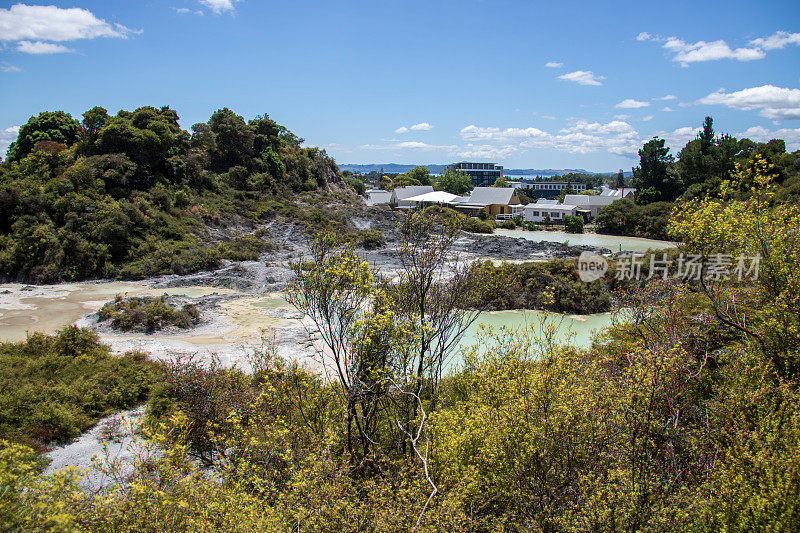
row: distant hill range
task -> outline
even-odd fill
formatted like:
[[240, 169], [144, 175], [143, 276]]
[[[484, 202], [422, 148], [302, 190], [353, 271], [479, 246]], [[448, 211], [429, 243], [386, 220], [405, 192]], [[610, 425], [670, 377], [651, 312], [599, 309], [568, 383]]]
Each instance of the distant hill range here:
[[[418, 165], [388, 163], [386, 164], [340, 164], [339, 167], [342, 171], [347, 170], [360, 174], [366, 174], [372, 172], [382, 172], [386, 174], [397, 174], [404, 173]], [[572, 173], [595, 174], [616, 174], [616, 172], [600, 172], [598, 173], [590, 172], [584, 169], [504, 169], [504, 175], [523, 176], [551, 176]], [[447, 165], [439, 164], [424, 165], [432, 174], [439, 174], [444, 171]], [[626, 177], [630, 176], [632, 172], [624, 172]]]

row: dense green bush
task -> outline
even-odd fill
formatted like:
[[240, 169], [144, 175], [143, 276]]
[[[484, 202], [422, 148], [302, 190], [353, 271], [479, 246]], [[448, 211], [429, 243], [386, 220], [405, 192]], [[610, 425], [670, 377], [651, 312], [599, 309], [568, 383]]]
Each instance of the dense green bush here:
[[580, 234], [584, 232], [584, 222], [582, 216], [565, 216], [564, 219], [565, 231], [569, 233]]
[[493, 222], [489, 220], [482, 220], [470, 217], [468, 216], [464, 222], [463, 229], [468, 232], [474, 233], [478, 233], [489, 234], [494, 232], [495, 226]]
[[511, 230], [516, 229], [517, 225], [514, 220], [504, 220], [504, 221], [500, 223], [497, 227], [504, 229], [508, 229]]
[[224, 242], [219, 245], [219, 249], [220, 257], [232, 261], [250, 261], [257, 260], [262, 252], [266, 252], [273, 251], [275, 246], [272, 242], [265, 239], [257, 235], [249, 235], [239, 236]]
[[117, 296], [114, 302], [106, 303], [98, 312], [98, 318], [100, 322], [110, 320], [112, 327], [123, 331], [129, 331], [139, 329], [150, 332], [172, 325], [180, 328], [187, 329], [200, 322], [200, 312], [193, 304], [184, 304], [179, 310], [167, 302], [165, 296], [155, 297], [138, 297], [124, 298]]
[[483, 285], [483, 297], [489, 309], [499, 310], [514, 309], [542, 309], [551, 311], [582, 314], [608, 311], [611, 304], [609, 287], [614, 280], [610, 278], [586, 283], [579, 279], [575, 262], [570, 260], [553, 260], [548, 262], [512, 263], [504, 262], [497, 267], [491, 260], [480, 263], [478, 271], [480, 281]]
[[162, 377], [160, 367], [141, 353], [130, 353], [119, 357], [111, 355], [108, 347], [100, 343], [96, 334], [88, 330], [70, 326], [51, 336], [35, 333], [22, 343], [0, 343], [0, 438], [29, 443], [38, 447], [55, 440], [61, 440], [76, 436], [89, 427], [100, 417], [114, 410], [130, 408], [146, 400], [151, 387]]
[[596, 219], [596, 231], [603, 234], [637, 236], [663, 240], [667, 239], [666, 230], [674, 204], [666, 202], [656, 202], [641, 206], [626, 198], [616, 201], [601, 209]]
[[366, 249], [372, 249], [381, 247], [385, 245], [385, 241], [383, 233], [380, 230], [371, 229], [367, 230], [362, 230], [358, 232], [357, 236], [359, 244]]
[[341, 178], [336, 165], [323, 150], [302, 147], [296, 136], [264, 115], [248, 122], [226, 109], [216, 112], [207, 123], [193, 125], [191, 134], [178, 126], [178, 114], [169, 108], [142, 107], [133, 112], [121, 111], [113, 117], [100, 107], [86, 112], [80, 124], [65, 113], [43, 113], [23, 126], [0, 170], [0, 278], [43, 283], [101, 277], [137, 278], [167, 273], [184, 273], [217, 267], [220, 259], [254, 258], [267, 248], [247, 236], [218, 244], [207, 227], [231, 223], [252, 225], [273, 215], [292, 216], [299, 213], [290, 198], [300, 191], [313, 191]]

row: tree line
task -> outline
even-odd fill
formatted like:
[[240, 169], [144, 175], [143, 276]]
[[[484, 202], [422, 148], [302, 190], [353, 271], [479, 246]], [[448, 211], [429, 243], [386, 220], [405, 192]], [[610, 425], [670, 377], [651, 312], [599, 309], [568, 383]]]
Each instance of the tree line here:
[[623, 200], [615, 202], [601, 211], [597, 219], [598, 232], [611, 234], [640, 236], [660, 239], [667, 238], [666, 229], [671, 213], [693, 199], [709, 196], [718, 198], [723, 183], [731, 178], [737, 167], [750, 168], [760, 160], [768, 161], [770, 168], [771, 186], [775, 192], [775, 202], [797, 201], [800, 190], [800, 151], [787, 152], [785, 140], [775, 139], [761, 143], [745, 138], [739, 139], [727, 134], [717, 134], [714, 130], [712, 117], [706, 117], [698, 135], [674, 155], [664, 139], [654, 138], [646, 142], [639, 151], [639, 165], [634, 168], [630, 186], [637, 188], [635, 201]]

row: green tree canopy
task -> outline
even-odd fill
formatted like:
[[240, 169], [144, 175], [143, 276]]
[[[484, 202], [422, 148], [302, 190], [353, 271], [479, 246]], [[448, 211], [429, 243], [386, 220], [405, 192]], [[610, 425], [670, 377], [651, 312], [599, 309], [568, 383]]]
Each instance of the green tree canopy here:
[[255, 137], [254, 131], [247, 124], [242, 117], [227, 108], [223, 108], [212, 115], [209, 121], [209, 126], [215, 137], [216, 147], [211, 153], [211, 167], [218, 172], [224, 172], [233, 167], [238, 166], [249, 167], [253, 153]]
[[507, 180], [505, 176], [501, 176], [496, 179], [494, 184], [491, 186], [501, 188], [505, 188], [509, 187], [508, 181]]
[[68, 113], [61, 111], [45, 111], [36, 116], [29, 119], [27, 123], [20, 127], [16, 141], [9, 146], [7, 157], [10, 161], [19, 161], [33, 151], [38, 143], [49, 141], [71, 147], [78, 139], [80, 125]]
[[441, 190], [458, 195], [464, 195], [473, 189], [472, 184], [468, 174], [448, 168], [447, 167], [441, 175], [436, 180], [434, 186], [437, 190]]
[[412, 169], [397, 178], [400, 179], [406, 177], [408, 181], [415, 181], [420, 185], [431, 185], [432, 183], [429, 168], [422, 166], [417, 166]]

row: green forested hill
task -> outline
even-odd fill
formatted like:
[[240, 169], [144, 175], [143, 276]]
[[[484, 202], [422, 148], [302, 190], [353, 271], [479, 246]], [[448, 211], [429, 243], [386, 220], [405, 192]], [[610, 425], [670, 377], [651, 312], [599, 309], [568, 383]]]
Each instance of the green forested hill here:
[[[190, 132], [180, 128], [178, 114], [168, 107], [144, 107], [110, 116], [104, 108], [96, 107], [84, 113], [79, 122], [63, 111], [43, 112], [23, 125], [0, 168], [0, 277], [17, 281], [50, 282], [98, 277], [134, 278], [170, 272], [183, 273], [215, 266], [227, 254], [242, 255], [231, 247], [208, 241], [206, 226], [227, 223], [234, 219], [256, 222], [280, 210], [295, 193], [317, 190], [341, 179], [337, 165], [322, 149], [301, 147], [303, 140], [264, 114], [248, 122], [227, 108], [215, 112], [207, 123], [194, 124]], [[262, 243], [247, 242], [250, 253]]]

